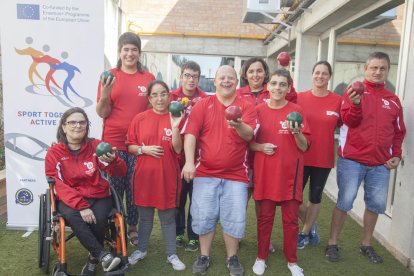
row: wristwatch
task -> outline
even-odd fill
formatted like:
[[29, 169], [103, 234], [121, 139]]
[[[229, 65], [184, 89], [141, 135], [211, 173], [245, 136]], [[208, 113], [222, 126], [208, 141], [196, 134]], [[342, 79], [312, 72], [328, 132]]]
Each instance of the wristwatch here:
[[137, 155], [142, 155], [143, 154], [142, 150], [142, 146], [138, 146], [137, 153]]

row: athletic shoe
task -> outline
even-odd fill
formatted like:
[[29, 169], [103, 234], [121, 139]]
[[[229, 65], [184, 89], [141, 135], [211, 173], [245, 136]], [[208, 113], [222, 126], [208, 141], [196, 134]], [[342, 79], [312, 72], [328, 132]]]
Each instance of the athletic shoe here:
[[320, 237], [317, 231], [318, 229], [318, 225], [315, 223], [314, 223], [311, 228], [310, 232], [309, 233], [309, 244], [316, 245], [320, 243]]
[[144, 259], [147, 254], [147, 251], [143, 252], [142, 252], [139, 250], [135, 250], [128, 259], [129, 263], [133, 265], [137, 263], [140, 260]]
[[365, 256], [367, 256], [372, 263], [377, 264], [378, 264], [383, 262], [382, 258], [378, 255], [372, 246], [361, 246], [360, 249], [360, 253]]
[[178, 271], [185, 270], [186, 267], [184, 263], [180, 260], [176, 254], [173, 254], [167, 257], [167, 263], [170, 263], [172, 265], [173, 269]]
[[300, 232], [298, 235], [297, 245], [297, 249], [304, 249], [307, 244], [308, 246], [309, 242], [309, 235], [304, 234], [306, 233]]
[[192, 267], [192, 270], [193, 274], [204, 274], [206, 273], [208, 268], [210, 265], [210, 259], [208, 256], [200, 255], [194, 263]]
[[198, 250], [199, 246], [199, 241], [197, 240], [189, 240], [188, 244], [186, 245], [185, 250], [186, 251], [194, 252]]
[[298, 264], [290, 265], [289, 264], [287, 265], [290, 271], [292, 276], [304, 276], [304, 272], [302, 268], [297, 265]]
[[227, 267], [230, 273], [230, 276], [243, 276], [244, 274], [244, 269], [241, 265], [238, 259], [237, 255], [233, 255], [235, 256], [231, 256], [227, 261]]
[[325, 257], [331, 262], [335, 262], [339, 261], [340, 258], [338, 246], [336, 245], [328, 245], [326, 248], [325, 253]]
[[179, 248], [185, 247], [184, 235], [179, 235], [177, 236], [176, 237], [176, 247], [180, 247]]
[[108, 272], [114, 270], [118, 266], [121, 261], [121, 259], [120, 258], [115, 256], [115, 257], [110, 253], [108, 253], [102, 257], [101, 260], [102, 265], [104, 272]]
[[265, 265], [265, 260], [261, 260], [257, 258], [252, 268], [254, 273], [257, 275], [263, 275], [267, 267], [266, 263]]
[[88, 256], [88, 259], [86, 263], [82, 269], [81, 274], [81, 275], [94, 276], [95, 276], [97, 268], [98, 263], [99, 265], [99, 260], [97, 259], [93, 259], [91, 260]]

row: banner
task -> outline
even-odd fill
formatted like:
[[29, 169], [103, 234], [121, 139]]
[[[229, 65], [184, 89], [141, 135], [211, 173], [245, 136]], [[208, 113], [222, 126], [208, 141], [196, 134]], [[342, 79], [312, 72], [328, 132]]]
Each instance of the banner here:
[[8, 229], [30, 229], [38, 226], [39, 195], [47, 188], [44, 172], [44, 161], [47, 149], [56, 139], [56, 133], [60, 118], [65, 110], [75, 106], [84, 108], [91, 120], [90, 137], [101, 137], [101, 119], [96, 115], [95, 106], [98, 80], [104, 66], [104, 36], [103, 32], [104, 20], [104, 0], [74, 0], [70, 1], [56, 0], [33, 1], [27, 0], [19, 1], [9, 0], [0, 2], [2, 74], [3, 84], [4, 123], [6, 162]]

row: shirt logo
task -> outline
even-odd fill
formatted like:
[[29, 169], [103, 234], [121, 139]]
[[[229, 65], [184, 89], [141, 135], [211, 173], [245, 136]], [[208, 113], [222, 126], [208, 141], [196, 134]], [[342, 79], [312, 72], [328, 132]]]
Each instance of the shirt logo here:
[[164, 128], [164, 131], [165, 133], [162, 138], [163, 141], [172, 141], [172, 130], [168, 128]]
[[279, 129], [278, 133], [281, 134], [289, 134], [288, 128], [287, 121], [281, 121], [279, 122], [282, 129]]
[[339, 117], [339, 114], [336, 112], [327, 110], [326, 113], [327, 116], [334, 116]]
[[382, 99], [382, 103], [383, 102], [382, 108], [387, 109], [391, 109], [389, 105], [389, 101], [388, 101], [384, 99]]
[[138, 90], [139, 90], [138, 95], [139, 96], [147, 96], [147, 90], [145, 86], [137, 86]]
[[84, 162], [85, 167], [86, 165], [87, 171], [86, 169], [85, 173], [90, 176], [91, 175], [93, 174], [95, 170], [94, 167], [94, 163], [92, 162]]

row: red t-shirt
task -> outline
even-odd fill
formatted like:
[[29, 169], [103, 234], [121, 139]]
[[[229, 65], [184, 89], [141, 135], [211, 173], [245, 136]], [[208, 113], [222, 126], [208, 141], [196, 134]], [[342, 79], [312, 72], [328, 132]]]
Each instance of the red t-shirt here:
[[341, 125], [340, 114], [340, 108], [342, 99], [341, 96], [331, 92], [325, 97], [320, 97], [314, 96], [310, 90], [298, 94], [298, 104], [302, 107], [312, 131], [312, 145], [308, 151], [304, 155], [304, 162], [305, 166], [311, 166], [323, 168], [334, 168], [334, 138], [335, 128]]
[[[147, 85], [156, 78], [150, 73], [146, 71], [142, 73], [137, 72], [133, 74], [129, 74], [117, 69], [112, 69], [110, 70], [115, 76], [115, 81], [110, 96], [110, 102], [112, 109], [110, 115], [103, 120], [103, 128], [102, 139], [118, 149], [119, 150], [126, 150], [125, 144], [127, 131], [132, 119], [139, 113], [147, 110], [149, 103], [147, 96]], [[100, 84], [99, 82], [97, 100], [98, 102], [100, 98]]]
[[[195, 105], [189, 117], [184, 133], [193, 135], [196, 137], [199, 149], [199, 156], [196, 162], [196, 177], [213, 177], [243, 182], [247, 183], [247, 148], [248, 142], [240, 137], [234, 128], [229, 127], [225, 115], [225, 111], [226, 107], [214, 95], [203, 99]], [[256, 113], [253, 106], [248, 102], [236, 97], [232, 105], [239, 106], [242, 110], [242, 121], [254, 130], [256, 123]]]
[[[271, 143], [277, 146], [275, 150], [275, 154], [271, 156], [266, 155], [262, 152], [255, 152], [254, 165], [254, 180], [255, 186], [253, 195], [255, 200], [262, 200], [283, 201], [295, 199], [302, 202], [303, 163], [303, 153], [297, 146], [294, 136], [288, 129], [287, 125], [284, 124], [287, 116], [290, 112], [296, 111], [303, 114], [302, 108], [296, 104], [290, 102], [281, 109], [271, 109], [267, 103], [256, 106], [259, 128], [256, 134], [256, 142], [260, 144], [265, 143]], [[306, 116], [304, 116], [302, 132], [309, 144], [310, 132]]]
[[177, 157], [172, 145], [172, 135], [170, 117], [169, 113], [161, 115], [156, 113], [151, 109], [135, 116], [131, 123], [127, 137], [127, 145], [151, 146], [153, 145], [162, 146], [164, 150], [164, 155], [160, 158], [144, 154], [137, 157], [132, 184], [134, 200], [135, 205], [147, 207], [153, 207], [162, 210], [178, 207], [181, 188], [180, 170]]

